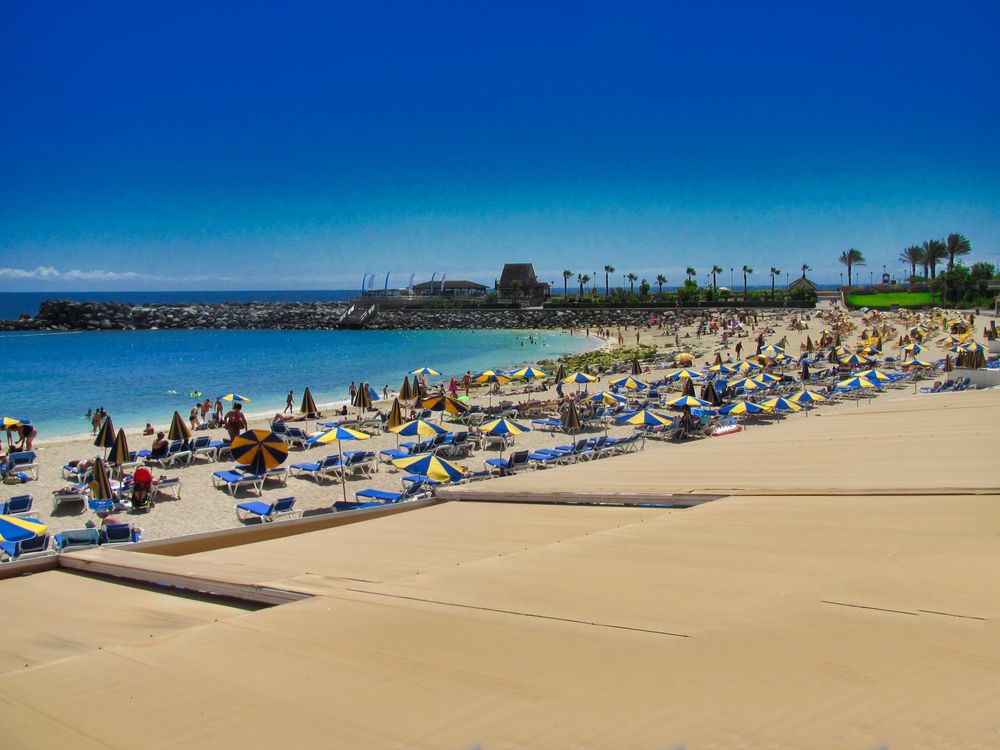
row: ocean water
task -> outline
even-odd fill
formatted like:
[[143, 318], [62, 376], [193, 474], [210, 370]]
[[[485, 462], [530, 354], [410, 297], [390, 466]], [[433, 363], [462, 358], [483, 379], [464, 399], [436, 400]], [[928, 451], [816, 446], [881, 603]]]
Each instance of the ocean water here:
[[176, 409], [186, 418], [195, 400], [189, 394], [197, 390], [209, 398], [235, 391], [253, 399], [245, 408], [250, 414], [272, 414], [284, 407], [287, 390], [294, 390], [297, 409], [304, 387], [308, 386], [320, 407], [347, 400], [350, 381], [369, 381], [380, 393], [384, 384], [395, 392], [407, 371], [426, 365], [457, 379], [467, 370], [507, 367], [594, 348], [600, 343], [596, 339], [555, 332], [531, 333], [520, 331], [350, 331], [164, 330], [144, 331], [1, 333], [0, 342], [6, 353], [3, 416], [30, 418], [39, 430], [39, 439], [90, 433], [86, 410], [104, 406], [118, 427], [165, 426]]

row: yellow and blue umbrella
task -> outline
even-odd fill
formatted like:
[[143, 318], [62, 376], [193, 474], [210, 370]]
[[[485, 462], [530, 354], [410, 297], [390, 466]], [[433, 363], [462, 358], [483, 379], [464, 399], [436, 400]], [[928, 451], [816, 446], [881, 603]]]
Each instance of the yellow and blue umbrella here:
[[111, 418], [107, 417], [103, 422], [95, 438], [94, 445], [105, 449], [105, 451], [113, 447], [115, 440], [116, 433]]
[[781, 347], [773, 344], [768, 344], [762, 348], [759, 354], [769, 358], [773, 358], [785, 354], [785, 350]]
[[532, 431], [526, 426], [505, 418], [501, 418], [482, 423], [479, 428], [480, 433], [495, 435], [516, 435]]
[[817, 403], [827, 401], [827, 397], [815, 392], [807, 390], [803, 390], [793, 394], [788, 397], [788, 400], [797, 403], [802, 404]]
[[667, 405], [676, 408], [691, 407], [706, 408], [710, 408], [711, 404], [709, 402], [690, 395], [687, 395], [672, 399], [666, 402]]
[[729, 385], [734, 389], [755, 390], [765, 387], [765, 384], [750, 378], [746, 378], [744, 379], [735, 381]]
[[191, 432], [189, 426], [177, 411], [175, 411], [170, 424], [168, 432], [168, 440], [189, 440], [191, 437]]
[[732, 374], [740, 371], [735, 367], [727, 364], [721, 363], [719, 364], [715, 364], [708, 368], [710, 372], [716, 372], [724, 374]]
[[509, 382], [511, 378], [504, 374], [493, 370], [486, 370], [476, 375], [473, 379], [477, 382], [484, 383], [496, 383], [501, 384]]
[[218, 397], [218, 398], [224, 401], [247, 403], [251, 403], [251, 399], [247, 397], [237, 393], [228, 393]]
[[687, 368], [674, 371], [666, 376], [667, 380], [675, 381], [681, 379], [695, 379], [700, 378], [703, 376], [701, 372]]
[[584, 383], [588, 383], [597, 382], [599, 378], [580, 371], [576, 371], [563, 378], [561, 382], [565, 384]]
[[48, 528], [43, 522], [32, 518], [6, 515], [0, 515], [0, 541], [9, 542], [20, 542], [40, 536], [46, 533]]
[[401, 401], [411, 401], [415, 399], [415, 391], [411, 384], [411, 382], [408, 377], [405, 376], [397, 398]]
[[352, 406], [357, 406], [361, 412], [371, 409], [372, 405], [372, 400], [369, 391], [369, 387], [367, 382], [361, 382], [351, 402]]
[[958, 353], [963, 352], [985, 352], [988, 348], [980, 343], [973, 340], [951, 348], [950, 351]]
[[856, 374], [856, 377], [864, 378], [873, 382], [889, 382], [893, 379], [889, 375], [877, 369], [873, 368]]
[[595, 403], [602, 403], [607, 405], [626, 404], [628, 399], [618, 394], [612, 393], [608, 391], [600, 391], [590, 396], [590, 400]]
[[869, 364], [872, 362], [871, 358], [857, 353], [851, 353], [838, 357], [839, 361], [843, 364], [854, 366]]
[[640, 410], [628, 415], [625, 415], [615, 420], [620, 424], [627, 424], [645, 426], [673, 426], [674, 422], [672, 417], [655, 412], [646, 410]]
[[909, 352], [915, 354], [919, 353], [923, 351], [923, 347], [919, 344], [915, 343], [911, 343], [902, 347], [902, 351]]
[[781, 378], [772, 374], [764, 372], [757, 375], [752, 378], [752, 381], [762, 385], [769, 385], [780, 381]]
[[861, 388], [876, 388], [877, 386], [871, 381], [865, 378], [855, 376], [855, 377], [843, 380], [836, 383], [836, 388], [846, 388], [850, 389]]
[[649, 384], [630, 375], [609, 381], [609, 385], [616, 388], [624, 388], [628, 390], [644, 390], [649, 388]]
[[469, 411], [471, 407], [455, 398], [447, 395], [426, 398], [417, 403], [418, 408], [426, 409], [443, 412], [452, 415], [460, 415]]
[[762, 406], [748, 401], [740, 401], [733, 404], [728, 405], [719, 409], [719, 413], [726, 416], [730, 415], [737, 416], [751, 414], [758, 414], [766, 411]]
[[567, 410], [562, 416], [561, 421], [561, 425], [564, 432], [571, 432], [575, 435], [581, 429], [582, 425], [577, 407], [575, 401], [570, 401]]
[[425, 366], [420, 368], [413, 370], [409, 372], [410, 375], [419, 376], [439, 376], [441, 373], [429, 367]]
[[404, 424], [404, 420], [402, 416], [402, 412], [399, 398], [394, 398], [385, 424], [387, 429], [391, 430]]
[[395, 467], [428, 477], [434, 480], [443, 482], [460, 480], [466, 472], [466, 468], [443, 459], [433, 454], [417, 454], [419, 455], [395, 459], [392, 462]]
[[963, 343], [963, 338], [952, 334], [948, 334], [941, 337], [936, 340], [938, 344], [947, 345], [955, 345]]
[[[338, 453], [342, 464], [343, 458], [342, 445], [342, 441], [357, 440], [366, 440], [371, 437], [366, 433], [341, 426], [337, 426], [326, 431], [307, 440], [307, 444], [325, 444], [337, 442], [338, 446]], [[342, 481], [342, 495], [345, 502], [346, 500], [346, 481]]]
[[89, 486], [93, 500], [110, 500], [114, 499], [114, 495], [107, 472], [107, 470], [103, 460], [98, 459], [94, 461], [93, 474], [93, 478]]
[[286, 460], [288, 453], [288, 446], [280, 436], [267, 430], [256, 429], [245, 432], [233, 439], [230, 448], [233, 458], [237, 464], [246, 466], [248, 470], [254, 474], [262, 474], [266, 471], [277, 467]]
[[797, 403], [782, 397], [775, 397], [760, 403], [761, 406], [770, 411], [774, 410], [781, 411], [790, 411], [794, 412], [801, 411], [803, 407]]
[[427, 437], [447, 433], [447, 430], [430, 422], [420, 419], [416, 419], [405, 423], [395, 427], [389, 428], [390, 431], [399, 435]]
[[904, 367], [912, 367], [929, 368], [936, 367], [934, 363], [915, 358], [903, 364]]
[[22, 421], [18, 419], [4, 416], [2, 419], [2, 427], [7, 429], [21, 425]]
[[303, 393], [302, 401], [300, 407], [300, 413], [308, 415], [318, 414], [318, 409], [309, 387], [306, 387]]
[[554, 376], [556, 381], [562, 382], [566, 377], [566, 372], [564, 364], [560, 363]]
[[548, 373], [532, 366], [528, 366], [510, 373], [511, 378], [530, 380], [535, 379], [539, 379], [548, 377]]
[[124, 429], [120, 429], [117, 434], [113, 445], [110, 457], [110, 463], [119, 467], [130, 461], [130, 453]]
[[741, 362], [736, 368], [741, 372], [745, 372], [762, 369], [762, 366], [756, 362], [752, 361], [748, 359]]

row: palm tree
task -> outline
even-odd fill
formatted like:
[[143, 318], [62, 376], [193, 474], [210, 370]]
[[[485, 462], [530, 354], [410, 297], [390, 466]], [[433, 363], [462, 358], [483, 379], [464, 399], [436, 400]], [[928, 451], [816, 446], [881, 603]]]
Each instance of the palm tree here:
[[603, 269], [605, 273], [605, 285], [606, 289], [605, 296], [607, 297], [609, 294], [609, 274], [614, 273], [616, 269], [610, 265], [605, 265]]
[[656, 278], [656, 282], [658, 286], [658, 293], [662, 295], [662, 289], [663, 285], [667, 282], [667, 278], [662, 274], [658, 274]]
[[929, 268], [931, 281], [936, 278], [936, 266], [944, 260], [948, 255], [948, 251], [947, 246], [944, 240], [931, 240], [923, 243], [925, 274], [926, 276], [926, 269]]
[[583, 295], [583, 290], [587, 283], [593, 278], [589, 274], [584, 274], [581, 278], [581, 299]]
[[848, 279], [848, 287], [852, 287], [853, 281], [852, 273], [854, 265], [862, 266], [866, 265], [863, 254], [857, 249], [852, 248], [840, 254], [839, 261], [847, 267]]
[[802, 278], [805, 278], [808, 270], [812, 270], [812, 268], [809, 264], [805, 263], [803, 263], [801, 267], [802, 274]]
[[911, 273], [910, 282], [913, 283], [913, 280], [916, 276], [916, 265], [924, 263], [924, 255], [922, 246], [915, 245], [906, 248], [902, 251], [899, 257], [899, 262], [910, 265], [911, 269]]
[[953, 233], [948, 235], [946, 242], [946, 249], [948, 256], [948, 270], [952, 270], [956, 256], [968, 255], [971, 251], [971, 244], [969, 240], [962, 235], [957, 233]]
[[627, 278], [629, 282], [630, 288], [630, 293], [634, 291], [634, 283], [638, 278], [637, 274], [632, 273], [628, 273]]
[[571, 270], [566, 269], [562, 273], [564, 280], [564, 296], [568, 296], [568, 279], [572, 277], [573, 273]]
[[749, 265], [744, 265], [742, 269], [744, 281], [744, 303], [747, 299], [748, 294], [748, 290], [747, 279], [748, 275], [753, 273], [753, 268], [748, 266]]
[[713, 265], [711, 271], [713, 287], [713, 291], [717, 291], [717, 274], [723, 272], [723, 268], [717, 265]]
[[689, 282], [696, 274], [696, 269], [692, 267], [687, 267], [685, 273], [688, 278]]
[[775, 294], [775, 277], [781, 274], [781, 270], [775, 267], [770, 267], [771, 285], [771, 298], [773, 301]]

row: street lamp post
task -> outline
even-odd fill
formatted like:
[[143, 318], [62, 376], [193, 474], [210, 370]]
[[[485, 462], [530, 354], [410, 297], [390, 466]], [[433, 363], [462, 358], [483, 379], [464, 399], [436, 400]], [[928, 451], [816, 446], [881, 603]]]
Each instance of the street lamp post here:
[[840, 285], [842, 289], [843, 287], [843, 272], [840, 272]]
[[730, 290], [732, 290], [734, 285], [734, 268], [731, 267], [730, 271], [731, 275]]

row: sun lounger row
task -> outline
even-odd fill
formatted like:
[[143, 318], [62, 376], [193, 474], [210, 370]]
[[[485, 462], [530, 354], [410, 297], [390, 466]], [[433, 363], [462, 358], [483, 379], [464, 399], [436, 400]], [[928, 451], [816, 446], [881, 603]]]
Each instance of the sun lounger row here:
[[277, 467], [259, 474], [253, 473], [241, 466], [237, 466], [229, 470], [217, 471], [212, 474], [213, 485], [216, 489], [225, 487], [233, 497], [240, 488], [249, 488], [254, 490], [258, 495], [262, 494], [263, 485], [267, 481], [279, 481], [283, 486], [287, 483], [288, 471], [285, 467]]
[[7, 561], [22, 560], [71, 550], [134, 543], [140, 541], [141, 531], [129, 523], [107, 525], [101, 528], [86, 528], [65, 531], [55, 535], [45, 534], [18, 542], [0, 542], [0, 550]]
[[339, 479], [343, 480], [350, 475], [361, 474], [365, 476], [370, 476], [372, 472], [378, 470], [378, 463], [376, 453], [367, 451], [349, 451], [342, 454], [330, 455], [320, 461], [294, 464], [289, 467], [293, 477], [309, 477], [320, 483], [325, 480]]

